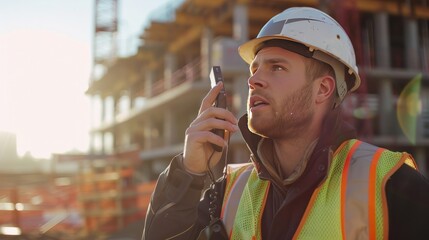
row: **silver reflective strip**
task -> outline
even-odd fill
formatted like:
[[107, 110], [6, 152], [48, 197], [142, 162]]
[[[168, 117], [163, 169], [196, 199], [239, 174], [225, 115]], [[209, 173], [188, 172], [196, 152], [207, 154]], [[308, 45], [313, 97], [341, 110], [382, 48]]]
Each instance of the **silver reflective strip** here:
[[378, 148], [367, 143], [362, 142], [353, 155], [350, 161], [348, 176], [347, 181], [347, 186], [345, 200], [345, 229], [346, 239], [369, 239], [368, 219], [368, 192], [370, 168], [374, 156]]
[[249, 165], [237, 178], [235, 182], [230, 191], [230, 193], [227, 199], [223, 204], [225, 204], [224, 210], [224, 214], [222, 220], [225, 226], [227, 233], [230, 234], [233, 227], [234, 222], [237, 210], [241, 197], [242, 193], [253, 168], [253, 165]]

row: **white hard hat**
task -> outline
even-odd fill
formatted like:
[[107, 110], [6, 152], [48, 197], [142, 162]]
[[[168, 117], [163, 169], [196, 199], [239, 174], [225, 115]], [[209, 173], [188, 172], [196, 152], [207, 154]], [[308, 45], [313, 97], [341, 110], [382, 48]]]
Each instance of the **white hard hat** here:
[[[270, 40], [287, 40], [292, 46], [289, 50], [297, 52], [305, 56], [320, 60], [330, 65], [335, 70], [337, 91], [339, 97], [337, 105], [342, 101], [347, 92], [356, 90], [359, 86], [361, 81], [358, 72], [354, 50], [351, 42], [348, 36], [342, 27], [331, 17], [320, 10], [308, 7], [293, 7], [286, 10], [270, 19], [261, 30], [256, 38], [245, 43], [239, 47], [239, 53], [245, 62], [250, 64], [258, 51], [262, 48], [264, 43]], [[304, 45], [306, 53], [299, 52], [299, 47], [293, 45]], [[345, 79], [352, 79], [348, 87]], [[346, 77], [345, 69], [348, 73]]]

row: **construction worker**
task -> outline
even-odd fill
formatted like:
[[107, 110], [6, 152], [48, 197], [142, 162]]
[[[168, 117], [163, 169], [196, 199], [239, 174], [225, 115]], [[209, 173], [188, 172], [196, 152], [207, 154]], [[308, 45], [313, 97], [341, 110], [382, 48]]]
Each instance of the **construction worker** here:
[[[221, 90], [222, 83], [211, 89], [202, 102], [199, 114], [186, 131], [184, 152], [174, 158], [169, 166], [160, 176], [147, 213], [143, 239], [363, 239], [429, 239], [429, 182], [417, 171], [413, 158], [408, 153], [394, 152], [357, 140], [353, 129], [341, 120], [339, 106], [346, 95], [359, 87], [360, 81], [352, 44], [342, 27], [330, 16], [314, 8], [299, 7], [288, 9], [269, 20], [261, 30], [257, 37], [241, 45], [238, 53], [250, 66], [247, 114], [238, 121], [229, 110], [214, 107], [213, 103]], [[251, 163], [227, 166], [227, 174], [202, 195], [204, 180], [212, 167], [220, 161], [222, 154], [213, 150], [211, 143], [227, 149], [226, 141], [213, 133], [211, 129], [224, 129], [230, 133], [240, 131], [251, 153]]]

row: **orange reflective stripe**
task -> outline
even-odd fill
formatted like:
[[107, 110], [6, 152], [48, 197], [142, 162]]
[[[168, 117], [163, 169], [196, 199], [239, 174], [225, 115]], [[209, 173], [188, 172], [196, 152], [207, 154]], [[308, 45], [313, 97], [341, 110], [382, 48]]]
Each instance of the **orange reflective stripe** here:
[[385, 149], [379, 148], [374, 155], [374, 156], [371, 162], [370, 168], [368, 190], [368, 216], [369, 226], [368, 224], [369, 232], [369, 239], [376, 239], [377, 235], [376, 234], [376, 187], [377, 167], [377, 165], [381, 155]]
[[348, 173], [349, 171], [350, 161], [352, 157], [356, 150], [362, 142], [360, 141], [356, 141], [351, 148], [347, 155], [345, 162], [341, 180], [341, 202], [340, 200], [341, 206], [341, 229], [342, 237], [344, 240], [346, 235], [345, 232], [345, 202], [347, 185]]
[[293, 240], [297, 240], [299, 236], [299, 234], [304, 226], [306, 222], [305, 220], [307, 219], [310, 213], [312, 207], [316, 201], [317, 199], [317, 197], [321, 189], [321, 186], [317, 187], [319, 188], [316, 188], [309, 201], [309, 203], [305, 211], [298, 227], [292, 239]]

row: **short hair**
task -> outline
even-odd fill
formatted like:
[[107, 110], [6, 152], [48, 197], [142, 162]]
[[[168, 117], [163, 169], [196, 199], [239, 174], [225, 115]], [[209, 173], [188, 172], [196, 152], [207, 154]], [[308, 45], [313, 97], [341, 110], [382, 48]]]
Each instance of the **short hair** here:
[[319, 60], [311, 58], [305, 58], [305, 65], [307, 78], [310, 82], [316, 79], [325, 75], [329, 75], [335, 79], [335, 73], [332, 67], [328, 64]]

